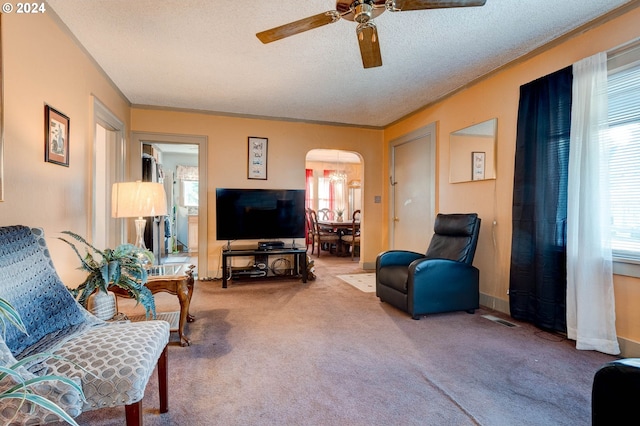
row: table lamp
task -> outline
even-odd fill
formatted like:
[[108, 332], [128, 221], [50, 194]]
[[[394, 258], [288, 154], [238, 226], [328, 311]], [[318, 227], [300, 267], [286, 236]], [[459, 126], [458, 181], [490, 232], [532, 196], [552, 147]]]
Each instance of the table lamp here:
[[167, 214], [167, 207], [166, 194], [163, 185], [160, 183], [135, 181], [131, 182], [114, 183], [112, 190], [112, 216], [115, 218], [121, 218], [136, 217], [135, 223], [136, 229], [136, 241], [135, 245], [140, 248], [146, 249], [144, 241], [144, 233], [146, 221], [143, 217], [156, 216], [163, 216]]

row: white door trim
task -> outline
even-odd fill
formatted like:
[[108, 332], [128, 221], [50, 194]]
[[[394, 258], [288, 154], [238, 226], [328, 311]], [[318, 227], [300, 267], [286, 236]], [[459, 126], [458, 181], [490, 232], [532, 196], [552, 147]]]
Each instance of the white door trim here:
[[[207, 191], [208, 187], [207, 152], [208, 136], [170, 134], [146, 132], [132, 132], [131, 153], [131, 159], [142, 159], [142, 143], [168, 143], [189, 144], [198, 146], [198, 162], [199, 182], [204, 183], [199, 185], [198, 230], [198, 277], [204, 277], [215, 276], [215, 273], [211, 274], [209, 272], [207, 259], [208, 243], [208, 206]], [[130, 161], [130, 174], [135, 179], [142, 179], [142, 168], [141, 161]]]
[[[96, 153], [97, 149], [97, 125], [99, 125], [115, 135], [114, 157], [114, 164], [112, 164], [110, 180], [114, 182], [120, 182], [124, 180], [126, 159], [126, 127], [123, 121], [121, 120], [100, 101], [97, 97], [93, 96], [93, 113], [94, 121], [93, 128], [94, 132], [93, 145], [93, 159], [92, 167], [93, 173], [96, 173], [97, 167], [97, 157]], [[114, 234], [117, 241], [124, 242], [126, 237], [126, 231], [122, 220], [115, 220], [114, 230], [107, 230], [107, 235]], [[91, 201], [92, 217], [95, 218], [97, 189], [95, 176], [92, 174], [92, 181], [91, 185], [92, 189]], [[92, 218], [90, 233], [92, 239], [96, 234], [96, 223]], [[107, 193], [111, 194], [111, 188], [104, 188]], [[111, 212], [108, 211], [106, 216], [111, 217]]]

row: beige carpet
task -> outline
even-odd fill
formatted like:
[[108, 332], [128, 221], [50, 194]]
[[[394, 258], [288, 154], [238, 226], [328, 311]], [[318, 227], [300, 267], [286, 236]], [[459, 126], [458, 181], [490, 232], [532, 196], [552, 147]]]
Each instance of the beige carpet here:
[[357, 274], [353, 274], [341, 275], [336, 276], [343, 281], [362, 291], [367, 293], [371, 293], [375, 292], [375, 273], [361, 273]]
[[[169, 413], [158, 414], [157, 374], [153, 374], [144, 396], [143, 413], [145, 426], [256, 426], [374, 426], [378, 425], [427, 426], [435, 425], [476, 426], [570, 426], [590, 424], [591, 387], [595, 370], [615, 357], [575, 349], [575, 343], [559, 335], [546, 333], [530, 325], [515, 321], [520, 327], [507, 327], [481, 317], [487, 314], [510, 320], [508, 316], [482, 308], [473, 315], [463, 312], [429, 315], [419, 321], [381, 301], [372, 293], [358, 293], [336, 276], [363, 273], [353, 261], [329, 258], [316, 260], [317, 279], [304, 284], [297, 279], [232, 281], [224, 290], [219, 280], [196, 283], [191, 311], [196, 320], [185, 327], [192, 346], [180, 347], [177, 333], [172, 333], [169, 348]], [[76, 419], [81, 426], [120, 426], [124, 424], [124, 407], [117, 407], [85, 412]], [[160, 292], [155, 296], [159, 313], [177, 310], [177, 297]], [[135, 303], [127, 299], [118, 304], [123, 308]]]

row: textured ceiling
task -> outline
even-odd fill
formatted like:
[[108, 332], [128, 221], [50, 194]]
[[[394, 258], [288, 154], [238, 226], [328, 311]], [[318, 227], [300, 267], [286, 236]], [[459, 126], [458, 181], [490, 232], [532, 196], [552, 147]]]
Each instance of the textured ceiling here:
[[383, 63], [382, 67], [363, 69], [353, 21], [344, 20], [265, 45], [255, 37], [258, 32], [336, 8], [333, 0], [226, 1], [208, 0], [47, 0], [50, 6], [132, 104], [206, 111], [233, 114], [383, 127], [592, 20], [627, 3], [639, 3], [635, 0], [488, 0], [485, 6], [477, 7], [384, 13], [376, 18]]

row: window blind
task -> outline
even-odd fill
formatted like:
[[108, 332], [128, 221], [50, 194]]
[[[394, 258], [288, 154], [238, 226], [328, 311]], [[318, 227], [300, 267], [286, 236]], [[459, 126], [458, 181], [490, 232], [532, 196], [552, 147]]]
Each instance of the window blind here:
[[640, 261], [640, 61], [611, 69], [611, 61], [608, 80], [609, 135], [607, 145], [611, 203], [612, 225], [612, 248], [614, 257], [621, 260]]

